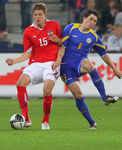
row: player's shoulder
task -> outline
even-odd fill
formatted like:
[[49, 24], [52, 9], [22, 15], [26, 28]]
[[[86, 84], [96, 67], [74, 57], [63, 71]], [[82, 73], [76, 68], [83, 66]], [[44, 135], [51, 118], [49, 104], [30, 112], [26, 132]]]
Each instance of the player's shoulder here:
[[27, 33], [34, 30], [34, 27], [31, 25], [27, 27], [24, 31], [24, 33]]
[[29, 31], [33, 29], [33, 26], [32, 25], [28, 26], [25, 30], [25, 31]]
[[72, 24], [67, 24], [69, 25], [65, 26], [64, 31], [70, 31], [74, 25], [74, 23], [70, 23]]
[[65, 29], [70, 28], [72, 28], [73, 27], [75, 23], [72, 23], [67, 25], [66, 24]]
[[60, 24], [56, 21], [51, 20], [47, 20], [47, 24], [53, 26], [60, 26]]
[[72, 23], [68, 25], [65, 27], [65, 30], [72, 30], [78, 28], [79, 28], [80, 24], [78, 23]]
[[90, 29], [89, 32], [93, 34], [97, 34], [96, 35], [98, 34], [92, 29]]
[[97, 33], [92, 29], [90, 29], [89, 32], [90, 33], [96, 38], [96, 42], [97, 41], [99, 37]]

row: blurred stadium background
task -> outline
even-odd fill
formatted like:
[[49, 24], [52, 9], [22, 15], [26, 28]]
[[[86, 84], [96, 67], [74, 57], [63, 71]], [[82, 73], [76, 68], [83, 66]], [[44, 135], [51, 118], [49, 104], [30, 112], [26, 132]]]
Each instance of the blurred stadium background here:
[[[20, 75], [22, 69], [27, 65], [27, 61], [23, 63], [15, 65], [11, 67], [7, 66], [5, 62], [6, 58], [9, 57], [15, 57], [21, 53], [23, 52], [23, 48], [22, 41], [24, 29], [23, 31], [22, 27], [22, 18], [21, 13], [22, 9], [21, 4], [18, 0], [10, 0], [7, 2], [7, 0], [2, 0], [0, 4], [2, 7], [2, 1], [6, 2], [7, 3], [4, 3], [5, 8], [6, 28], [3, 30], [0, 29], [0, 97], [16, 97], [16, 83]], [[36, 2], [45, 2], [47, 5], [48, 10], [47, 17], [50, 20], [54, 20], [59, 22], [63, 30], [64, 27], [75, 20], [74, 16], [75, 12], [75, 7], [71, 3], [72, 0], [31, 0], [27, 0], [31, 5], [31, 6]], [[121, 97], [122, 97], [122, 80], [117, 79], [114, 74], [110, 68], [110, 67], [103, 63], [103, 62], [95, 53], [91, 53], [89, 57], [90, 57], [91, 61], [95, 64], [100, 74], [104, 81], [108, 94], [117, 95]], [[90, 77], [87, 75], [81, 79], [81, 86], [83, 90], [85, 96], [92, 97], [99, 97], [99, 95], [97, 91], [91, 82]], [[58, 79], [58, 80], [55, 87], [53, 91], [53, 95], [56, 97], [72, 97], [66, 86]], [[32, 87], [28, 87], [29, 95], [32, 97], [38, 97], [43, 96], [42, 91], [42, 85], [37, 85]], [[115, 52], [114, 50], [114, 53], [110, 53], [110, 55], [120, 70], [122, 70], [122, 51], [119, 51]], [[88, 0], [92, 2], [91, 3], [95, 2], [95, 8], [100, 11], [100, 18], [102, 14], [102, 12], [107, 6], [109, 1], [107, 0], [101, 0], [103, 1], [95, 0]], [[82, 2], [86, 5], [81, 7], [87, 8], [87, 2], [86, 0], [82, 0]], [[99, 24], [99, 30], [98, 35], [100, 32], [100, 36], [102, 36], [103, 32], [101, 35], [101, 28]], [[114, 1], [118, 4], [121, 4], [121, 1], [117, 0]], [[32, 18], [30, 6], [28, 10]], [[121, 13], [121, 9], [118, 9], [120, 10], [116, 13]], [[112, 29], [109, 33], [110, 34], [112, 33]], [[0, 21], [4, 20], [3, 19], [2, 17]], [[1, 13], [3, 13], [1, 8]], [[111, 25], [114, 26], [114, 23]], [[81, 10], [80, 15], [82, 12]]]

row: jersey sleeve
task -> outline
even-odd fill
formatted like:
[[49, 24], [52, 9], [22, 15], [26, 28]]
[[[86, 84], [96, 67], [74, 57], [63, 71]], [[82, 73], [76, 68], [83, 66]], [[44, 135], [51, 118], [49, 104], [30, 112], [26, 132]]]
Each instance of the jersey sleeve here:
[[56, 28], [56, 34], [61, 40], [62, 36], [61, 28], [59, 24], [60, 23], [57, 23]]
[[70, 24], [68, 25], [64, 28], [62, 40], [62, 45], [65, 47], [67, 47], [68, 41], [70, 37], [70, 33], [72, 28], [74, 24]]
[[32, 51], [32, 44], [28, 36], [28, 30], [25, 30], [23, 38], [24, 52], [28, 52]]
[[94, 44], [92, 48], [98, 53], [101, 57], [107, 54], [107, 52], [105, 48], [105, 46], [98, 35], [97, 36], [97, 40], [95, 44]]

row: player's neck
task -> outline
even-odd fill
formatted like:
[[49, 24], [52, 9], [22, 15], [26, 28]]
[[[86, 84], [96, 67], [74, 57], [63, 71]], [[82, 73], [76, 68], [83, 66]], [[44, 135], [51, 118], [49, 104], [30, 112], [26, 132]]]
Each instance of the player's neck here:
[[46, 25], [44, 24], [37, 24], [36, 26], [37, 28], [41, 28], [41, 29]]
[[43, 22], [39, 24], [36, 24], [34, 25], [38, 28], [42, 28], [41, 29], [45, 26], [46, 22], [47, 21]]
[[79, 29], [80, 29], [81, 32], [88, 32], [90, 30], [87, 28], [86, 27], [84, 24], [81, 24]]

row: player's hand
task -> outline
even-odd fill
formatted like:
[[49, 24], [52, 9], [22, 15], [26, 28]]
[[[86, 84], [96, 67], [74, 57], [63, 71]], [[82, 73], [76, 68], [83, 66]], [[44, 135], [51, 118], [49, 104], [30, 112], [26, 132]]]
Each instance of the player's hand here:
[[10, 58], [8, 58], [7, 60], [6, 58], [6, 63], [10, 66], [12, 66], [14, 64], [14, 60]]
[[61, 62], [62, 61], [58, 59], [53, 63], [52, 68], [54, 70], [58, 67], [60, 66]]
[[116, 68], [113, 69], [113, 70], [116, 76], [120, 79], [122, 78], [122, 72]]
[[59, 42], [60, 44], [61, 39], [57, 37], [58, 36], [54, 34], [51, 36], [49, 36], [49, 40], [51, 40], [53, 42], [58, 44]]
[[53, 68], [53, 72], [56, 79], [60, 76], [60, 66], [57, 66], [54, 70]]

